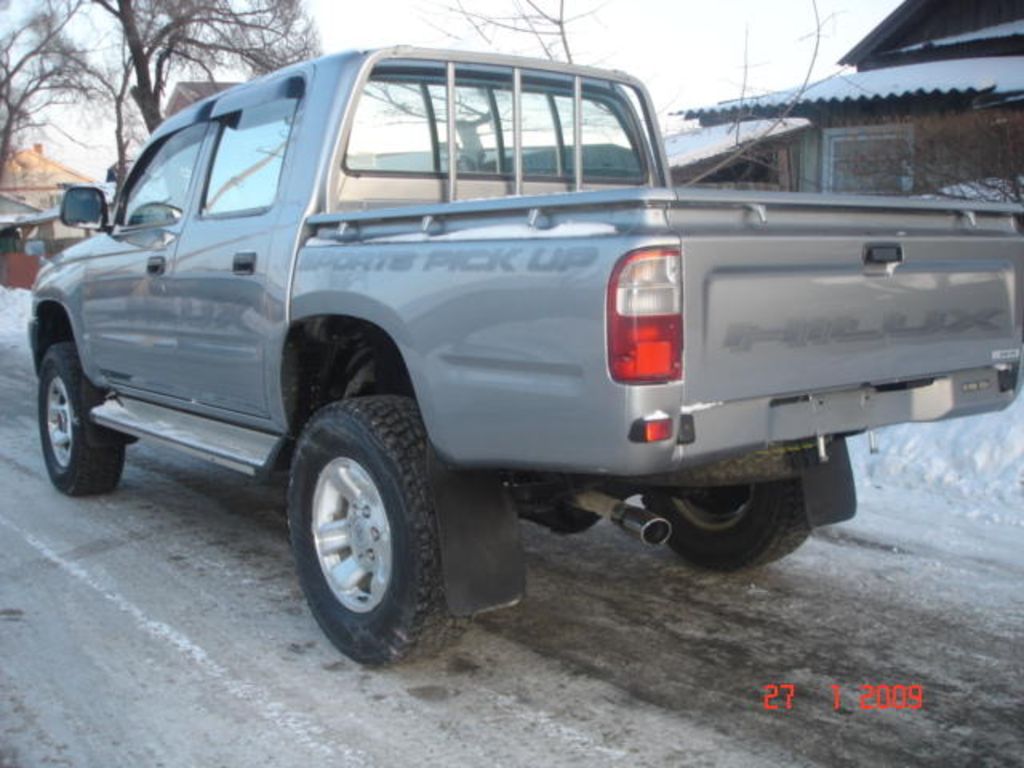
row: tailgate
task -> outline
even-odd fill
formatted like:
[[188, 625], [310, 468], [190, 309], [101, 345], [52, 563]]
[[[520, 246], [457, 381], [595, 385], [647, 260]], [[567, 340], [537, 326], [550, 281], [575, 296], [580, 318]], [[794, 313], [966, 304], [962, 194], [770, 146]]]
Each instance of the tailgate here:
[[783, 232], [683, 233], [683, 268], [685, 328], [684, 371], [687, 402], [698, 403], [803, 393], [924, 378], [957, 370], [1020, 360], [1022, 338], [1021, 302], [1024, 238], [1010, 226], [978, 232], [952, 231], [947, 232], [879, 229], [868, 234], [829, 232], [828, 226]]

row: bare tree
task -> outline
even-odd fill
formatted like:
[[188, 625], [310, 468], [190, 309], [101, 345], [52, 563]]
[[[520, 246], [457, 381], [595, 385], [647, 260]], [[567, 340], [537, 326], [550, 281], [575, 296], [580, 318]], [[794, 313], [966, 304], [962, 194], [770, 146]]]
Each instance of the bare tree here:
[[21, 27], [0, 36], [0, 183], [2, 183], [7, 161], [18, 135], [27, 129], [41, 127], [44, 123], [44, 114], [48, 108], [66, 100], [73, 83], [74, 67], [67, 66], [74, 58], [76, 51], [67, 34], [67, 26], [82, 5], [83, 0], [45, 0], [30, 14]]
[[[811, 34], [813, 45], [803, 80], [799, 87], [793, 90], [783, 107], [768, 126], [756, 137], [740, 146], [736, 150], [686, 182], [687, 186], [698, 183], [739, 160], [746, 158], [755, 160], [763, 143], [772, 137], [778, 127], [783, 126], [801, 100], [811, 82], [811, 78], [818, 58], [824, 24], [831, 20], [832, 16], [822, 19], [816, 0], [811, 0], [811, 4], [815, 26]], [[748, 68], [747, 49], [749, 39], [745, 32], [744, 53], [744, 71], [741, 92], [740, 114], [736, 117], [735, 132], [737, 145], [741, 134], [740, 122], [752, 116], [751, 112], [744, 113], [742, 102], [746, 97]]]
[[83, 55], [80, 62], [81, 88], [80, 95], [105, 111], [109, 110], [114, 120], [114, 134], [116, 154], [115, 173], [118, 182], [123, 181], [126, 175], [131, 147], [144, 139], [144, 135], [139, 129], [138, 113], [131, 98], [134, 70], [126, 43], [122, 38], [116, 57], [108, 61], [97, 61], [94, 56]]
[[907, 165], [913, 184], [912, 194], [1002, 202], [1024, 202], [1024, 114], [1012, 108], [991, 108], [955, 114], [916, 115], [907, 120], [913, 132], [913, 151]]
[[91, 0], [113, 19], [123, 38], [133, 81], [129, 91], [149, 132], [154, 130], [162, 120], [161, 102], [172, 73], [197, 70], [213, 81], [215, 69], [240, 66], [253, 74], [261, 74], [319, 54], [321, 45], [312, 20], [305, 12], [301, 0], [161, 0]]
[[[508, 0], [506, 11], [496, 14], [490, 14], [469, 8], [463, 0], [455, 0], [453, 4], [439, 5], [443, 12], [466, 22], [474, 34], [489, 46], [494, 45], [496, 38], [505, 33], [532, 38], [546, 59], [574, 63], [574, 55], [571, 43], [570, 27], [576, 22], [594, 15], [595, 9], [591, 7], [571, 14], [568, 0]], [[442, 30], [446, 35], [453, 36], [448, 30]]]

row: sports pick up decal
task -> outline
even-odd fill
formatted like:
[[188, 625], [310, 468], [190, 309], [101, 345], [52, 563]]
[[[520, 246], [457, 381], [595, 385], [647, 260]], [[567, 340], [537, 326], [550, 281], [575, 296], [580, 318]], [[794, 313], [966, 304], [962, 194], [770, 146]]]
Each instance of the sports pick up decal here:
[[378, 252], [346, 254], [331, 259], [332, 269], [340, 271], [380, 272], [384, 271], [405, 272], [416, 270], [424, 272], [562, 272], [589, 266], [595, 262], [599, 252], [597, 248], [588, 246], [550, 247], [449, 248], [433, 250], [424, 255], [420, 252]]

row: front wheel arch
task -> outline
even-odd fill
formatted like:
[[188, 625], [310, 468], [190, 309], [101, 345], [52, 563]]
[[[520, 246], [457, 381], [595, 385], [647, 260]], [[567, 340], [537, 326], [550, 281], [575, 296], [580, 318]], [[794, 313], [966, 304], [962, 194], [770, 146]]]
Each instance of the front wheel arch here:
[[33, 350], [33, 360], [36, 372], [38, 374], [47, 351], [54, 344], [65, 342], [69, 342], [77, 346], [76, 339], [70, 314], [63, 304], [53, 299], [46, 299], [39, 302], [36, 306], [34, 316], [35, 328]]

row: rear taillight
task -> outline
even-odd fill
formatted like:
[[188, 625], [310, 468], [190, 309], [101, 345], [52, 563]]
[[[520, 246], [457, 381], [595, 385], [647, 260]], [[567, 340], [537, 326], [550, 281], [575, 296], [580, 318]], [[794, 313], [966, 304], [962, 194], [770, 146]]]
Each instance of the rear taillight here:
[[680, 282], [681, 258], [679, 249], [653, 248], [635, 251], [622, 258], [614, 269], [608, 286], [607, 309], [609, 367], [613, 380], [624, 383], [659, 383], [681, 379], [683, 338]]

